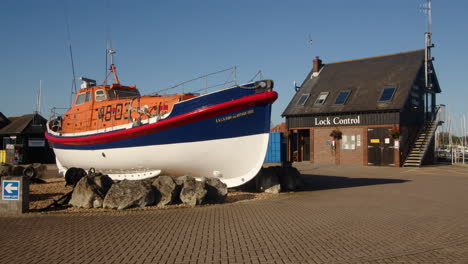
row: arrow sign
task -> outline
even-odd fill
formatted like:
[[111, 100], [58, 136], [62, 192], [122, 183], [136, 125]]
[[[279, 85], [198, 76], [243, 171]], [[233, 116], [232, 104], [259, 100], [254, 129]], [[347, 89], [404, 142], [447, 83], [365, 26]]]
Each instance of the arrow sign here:
[[8, 194], [12, 194], [14, 190], [15, 191], [18, 191], [18, 186], [13, 186], [13, 183], [8, 183], [5, 188], [5, 190]]
[[2, 183], [2, 199], [5, 200], [19, 200], [20, 192], [20, 181], [16, 180], [3, 180]]

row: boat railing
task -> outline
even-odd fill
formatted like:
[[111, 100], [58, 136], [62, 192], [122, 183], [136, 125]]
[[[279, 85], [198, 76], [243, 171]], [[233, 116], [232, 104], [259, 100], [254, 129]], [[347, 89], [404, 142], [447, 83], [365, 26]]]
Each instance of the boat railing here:
[[64, 113], [68, 110], [68, 108], [64, 108], [52, 107], [50, 111], [50, 116], [49, 120], [52, 120], [57, 118], [58, 117], [62, 117]]
[[233, 85], [237, 85], [237, 65], [229, 68], [197, 77], [177, 84], [160, 90], [152, 94], [164, 95], [180, 93], [205, 94], [213, 91], [216, 89], [218, 89]]

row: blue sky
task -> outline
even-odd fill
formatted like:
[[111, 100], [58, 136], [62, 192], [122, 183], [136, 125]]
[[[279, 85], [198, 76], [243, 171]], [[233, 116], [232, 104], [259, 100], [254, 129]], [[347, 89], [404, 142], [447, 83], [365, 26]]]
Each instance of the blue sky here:
[[[419, 10], [425, 0], [331, 0], [327, 1], [309, 0], [286, 1], [264, 0], [207, 0], [139, 1], [117, 0], [1, 0], [0, 5], [0, 74], [1, 84], [0, 111], [11, 117], [34, 112], [39, 79], [43, 85], [42, 112], [47, 119], [51, 107], [69, 107], [72, 74], [68, 45], [72, 43], [76, 75], [96, 79], [100, 84], [104, 78], [106, 41], [110, 39], [117, 54], [115, 58], [122, 84], [135, 85], [144, 93], [149, 93], [197, 76], [233, 66], [238, 66], [237, 76], [240, 83], [247, 82], [261, 69], [265, 78], [274, 80], [279, 97], [273, 108], [272, 121], [276, 124], [282, 121], [280, 115], [294, 94], [293, 81], [302, 82], [311, 68], [313, 57], [318, 56], [326, 63], [381, 55], [424, 48], [427, 16]], [[468, 41], [468, 0], [433, 0], [433, 32], [435, 67], [443, 93], [438, 96], [438, 103], [446, 104], [457, 121], [464, 113], [468, 118], [468, 88], [465, 78], [468, 68], [468, 55], [466, 48]], [[309, 36], [314, 42], [309, 47]], [[70, 34], [66, 34], [68, 21]]]

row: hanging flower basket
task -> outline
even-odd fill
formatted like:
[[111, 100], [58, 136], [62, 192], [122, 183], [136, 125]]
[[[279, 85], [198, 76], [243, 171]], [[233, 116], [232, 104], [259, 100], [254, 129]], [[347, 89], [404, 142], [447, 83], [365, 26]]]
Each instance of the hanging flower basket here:
[[335, 140], [340, 140], [342, 137], [342, 132], [338, 129], [334, 129], [330, 134], [331, 137]]
[[389, 135], [394, 139], [398, 139], [400, 135], [400, 132], [398, 128], [391, 128], [393, 129], [389, 129]]

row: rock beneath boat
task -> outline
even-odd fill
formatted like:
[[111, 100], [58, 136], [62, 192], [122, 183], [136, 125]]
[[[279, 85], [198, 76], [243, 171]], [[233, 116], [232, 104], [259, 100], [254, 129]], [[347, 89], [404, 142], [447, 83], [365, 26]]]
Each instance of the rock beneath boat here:
[[150, 184], [144, 181], [123, 180], [119, 182], [114, 183], [105, 197], [103, 205], [104, 208], [119, 209], [119, 210], [124, 209], [135, 207], [143, 208], [143, 207], [154, 204], [155, 200], [155, 192]]
[[211, 203], [223, 203], [227, 197], [228, 191], [227, 185], [220, 180], [221, 179], [215, 178], [210, 177], [205, 179], [205, 187], [207, 191], [206, 198], [206, 202]]
[[284, 191], [295, 191], [299, 185], [301, 173], [295, 168], [289, 165], [290, 166], [287, 165], [283, 166], [274, 167], [277, 168], [277, 173], [279, 173], [279, 178], [281, 186], [281, 190]]
[[276, 194], [280, 192], [281, 192], [281, 186], [279, 178], [280, 170], [277, 168], [273, 167], [269, 167], [267, 168], [262, 168], [256, 177], [256, 181], [257, 191], [260, 192], [272, 193]]
[[73, 190], [72, 196], [69, 204], [76, 207], [83, 208], [102, 208], [104, 199], [106, 195], [111, 187], [113, 183], [112, 179], [108, 176], [99, 174], [100, 175], [93, 175], [82, 177], [75, 186]]
[[191, 206], [199, 205], [204, 203], [207, 192], [205, 188], [205, 181], [197, 181], [194, 177], [188, 176], [177, 177], [176, 180], [177, 184], [182, 186], [180, 194], [180, 199], [183, 204]]
[[163, 207], [170, 204], [174, 203], [174, 202], [179, 199], [176, 199], [178, 194], [177, 190], [178, 190], [177, 186], [178, 186], [172, 177], [168, 176], [160, 176], [153, 180], [151, 184], [156, 188], [155, 196], [156, 204], [159, 207]]

